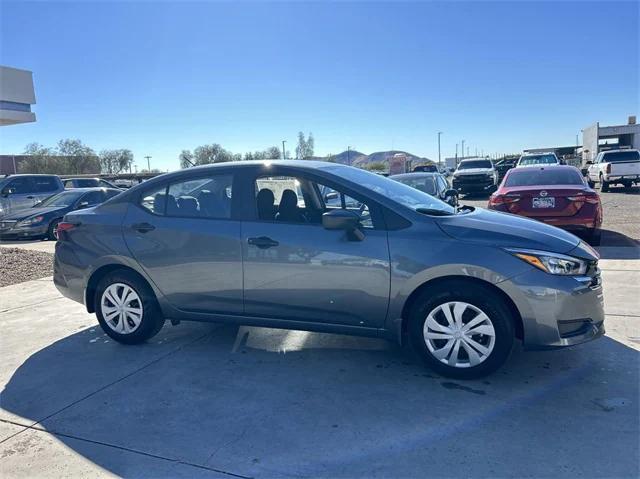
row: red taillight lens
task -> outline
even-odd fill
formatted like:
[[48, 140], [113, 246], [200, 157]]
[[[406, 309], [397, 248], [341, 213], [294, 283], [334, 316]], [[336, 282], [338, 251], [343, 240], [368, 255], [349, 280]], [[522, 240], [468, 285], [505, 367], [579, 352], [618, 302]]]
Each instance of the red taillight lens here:
[[574, 196], [568, 196], [567, 199], [571, 201], [579, 202], [583, 202], [591, 204], [598, 204], [600, 201], [598, 196], [596, 195], [576, 195]]
[[64, 238], [65, 233], [75, 228], [77, 225], [73, 223], [65, 222], [60, 222], [57, 226], [55, 233], [56, 238], [59, 240]]
[[491, 195], [489, 201], [489, 205], [492, 206], [503, 205], [515, 203], [520, 200], [520, 196], [510, 195]]

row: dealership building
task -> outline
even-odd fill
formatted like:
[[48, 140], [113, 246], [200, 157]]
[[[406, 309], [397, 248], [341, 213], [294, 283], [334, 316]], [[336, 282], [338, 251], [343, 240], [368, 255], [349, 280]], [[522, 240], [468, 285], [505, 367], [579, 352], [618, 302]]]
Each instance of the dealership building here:
[[582, 155], [583, 161], [593, 161], [600, 151], [614, 149], [640, 149], [640, 125], [636, 124], [636, 116], [629, 116], [627, 124], [623, 125], [609, 126], [602, 126], [597, 122], [583, 129], [583, 140]]
[[32, 106], [36, 103], [34, 90], [33, 75], [30, 71], [3, 66], [0, 66], [0, 126], [15, 125], [15, 124], [35, 122], [36, 118], [35, 114], [31, 110]]

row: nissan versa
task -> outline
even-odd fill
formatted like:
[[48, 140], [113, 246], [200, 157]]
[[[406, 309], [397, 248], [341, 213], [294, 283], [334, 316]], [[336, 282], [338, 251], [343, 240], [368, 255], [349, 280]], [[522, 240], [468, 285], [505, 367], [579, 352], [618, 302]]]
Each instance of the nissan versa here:
[[441, 374], [459, 378], [475, 378], [493, 372], [506, 361], [517, 338], [528, 348], [554, 348], [578, 344], [604, 335], [603, 297], [597, 253], [575, 236], [557, 228], [518, 216], [467, 207], [455, 208], [420, 191], [389, 179], [348, 166], [312, 161], [273, 161], [228, 163], [187, 169], [157, 177], [120, 194], [97, 207], [68, 213], [58, 227], [54, 282], [63, 295], [85, 304], [88, 312], [95, 312], [104, 331], [116, 341], [129, 344], [143, 342], [158, 333], [166, 319], [230, 322], [238, 324], [376, 336], [409, 343], [425, 363]]

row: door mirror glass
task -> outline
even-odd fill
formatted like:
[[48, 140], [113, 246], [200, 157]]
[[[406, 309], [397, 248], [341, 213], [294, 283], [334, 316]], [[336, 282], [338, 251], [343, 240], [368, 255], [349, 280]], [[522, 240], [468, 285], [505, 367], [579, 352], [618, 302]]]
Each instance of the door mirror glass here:
[[82, 201], [77, 205], [77, 209], [81, 209], [86, 208], [89, 206], [89, 202], [87, 201]]
[[455, 207], [458, 203], [458, 198], [459, 194], [457, 190], [455, 189], [447, 189], [444, 194], [445, 198], [444, 198], [447, 203]]

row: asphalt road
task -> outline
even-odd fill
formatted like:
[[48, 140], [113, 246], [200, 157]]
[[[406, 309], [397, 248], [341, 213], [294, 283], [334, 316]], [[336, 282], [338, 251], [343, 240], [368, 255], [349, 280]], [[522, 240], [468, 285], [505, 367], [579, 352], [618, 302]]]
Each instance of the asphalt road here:
[[[602, 246], [640, 246], [640, 186], [629, 189], [618, 187], [612, 187], [609, 193], [600, 193], [603, 209], [603, 225]], [[488, 195], [462, 195], [459, 203], [486, 208], [488, 203]]]

